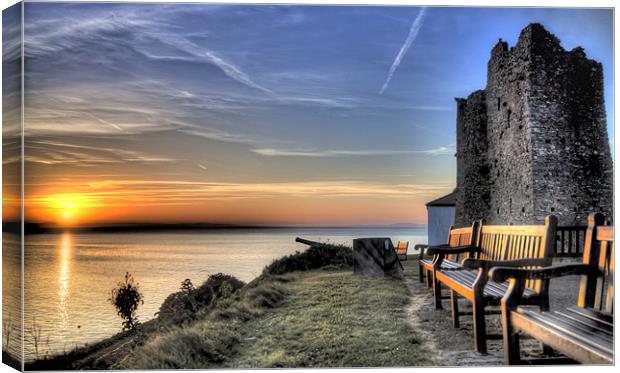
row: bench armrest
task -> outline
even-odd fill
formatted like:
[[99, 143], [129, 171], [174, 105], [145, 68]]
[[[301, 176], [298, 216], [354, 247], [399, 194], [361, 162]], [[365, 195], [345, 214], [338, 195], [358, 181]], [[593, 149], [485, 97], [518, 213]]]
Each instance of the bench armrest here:
[[447, 244], [435, 245], [430, 246], [427, 244], [417, 244], [414, 246], [414, 250], [419, 250], [419, 260], [421, 260], [424, 258], [425, 250], [426, 249], [430, 247], [451, 247]]
[[472, 269], [479, 269], [488, 270], [494, 267], [509, 267], [513, 268], [533, 266], [544, 266], [548, 263], [548, 259], [532, 258], [502, 261], [495, 261], [470, 258], [466, 258], [462, 264], [463, 268]]
[[548, 279], [571, 275], [579, 275], [596, 276], [600, 274], [600, 271], [596, 268], [586, 264], [568, 264], [535, 269], [526, 269], [506, 267], [495, 267], [490, 270], [489, 277], [495, 281], [502, 282], [510, 278], [521, 280], [536, 279]]
[[454, 254], [469, 253], [473, 253], [480, 252], [481, 249], [479, 247], [468, 245], [458, 246], [453, 247], [447, 246], [432, 246], [427, 248], [427, 253], [430, 255], [434, 255], [441, 254], [445, 255]]

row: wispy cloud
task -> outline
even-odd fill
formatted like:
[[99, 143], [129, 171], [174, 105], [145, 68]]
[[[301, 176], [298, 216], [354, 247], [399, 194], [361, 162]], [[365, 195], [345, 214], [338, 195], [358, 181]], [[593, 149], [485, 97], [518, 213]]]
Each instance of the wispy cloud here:
[[[237, 65], [221, 57], [217, 52], [202, 45], [198, 45], [179, 32], [164, 32], [168, 26], [164, 19], [155, 18], [151, 13], [149, 18], [145, 17], [141, 11], [126, 11], [122, 13], [109, 12], [66, 22], [64, 18], [58, 18], [54, 21], [31, 21], [25, 42], [29, 58], [45, 58], [53, 55], [64, 59], [71, 58], [73, 50], [83, 50], [89, 52], [101, 49], [107, 49], [112, 52], [97, 55], [98, 62], [108, 66], [119, 67], [118, 60], [127, 57], [126, 51], [133, 51], [148, 60], [177, 62], [182, 61], [208, 64], [217, 67], [228, 77], [244, 85], [271, 94], [271, 90], [257, 83]], [[159, 52], [151, 52], [153, 48]]]
[[102, 119], [100, 118], [99, 118], [91, 113], [85, 113], [90, 116], [97, 121], [104, 124], [109, 126], [119, 131], [122, 131], [122, 128], [118, 125]]
[[407, 52], [416, 38], [423, 24], [425, 16], [427, 9], [426, 7], [422, 7], [419, 12], [412, 24], [408, 35], [400, 49], [394, 61], [391, 66], [387, 77], [379, 93], [382, 94], [387, 88], [392, 78], [394, 73], [400, 64], [404, 56]]
[[97, 135], [124, 137], [160, 131], [174, 131], [221, 142], [250, 145], [254, 147], [268, 147], [280, 142], [275, 136], [260, 136], [251, 128], [241, 128], [235, 121], [249, 113], [250, 108], [264, 108], [274, 104], [334, 108], [349, 108], [359, 104], [354, 98], [324, 98], [312, 96], [278, 96], [264, 95], [252, 96], [242, 92], [208, 92], [197, 89], [180, 89], [171, 84], [155, 79], [137, 79], [120, 82], [75, 84], [67, 86], [42, 87], [28, 91], [29, 110], [25, 112], [27, 125], [25, 130], [28, 136], [60, 135], [64, 136]]
[[420, 152], [424, 154], [435, 155], [454, 155], [456, 151], [455, 146], [453, 145], [449, 145], [447, 146], [441, 146], [437, 148], [422, 151]]
[[50, 165], [72, 165], [82, 167], [88, 167], [106, 164], [147, 163], [154, 163], [171, 162], [178, 161], [176, 159], [159, 155], [155, 155], [140, 151], [109, 147], [102, 147], [82, 145], [44, 140], [35, 140], [30, 138], [25, 142], [26, 154], [26, 161], [29, 162]]
[[[29, 65], [28, 103], [26, 132], [30, 136], [58, 135], [127, 137], [160, 131], [174, 131], [223, 142], [250, 145], [257, 148], [270, 148], [289, 140], [277, 135], [260, 137], [249, 122], [258, 122], [257, 117], [271, 110], [300, 110], [314, 108], [344, 111], [360, 107], [368, 107], [370, 99], [337, 87], [343, 79], [332, 71], [300, 66], [282, 68], [262, 63], [260, 69], [232, 44], [223, 44], [212, 37], [196, 37], [194, 30], [179, 25], [179, 20], [186, 18], [190, 9], [182, 7], [157, 7], [148, 12], [139, 7], [124, 7], [122, 12], [113, 8], [85, 13], [58, 13], [43, 17], [32, 17], [25, 40]], [[200, 77], [205, 81], [187, 81], [184, 68]], [[67, 71], [72, 71], [71, 79], [64, 78]], [[296, 23], [304, 17], [292, 16]], [[211, 29], [205, 26], [205, 34]], [[192, 66], [186, 63], [203, 65]]]
[[350, 156], [382, 156], [405, 155], [419, 154], [436, 155], [452, 155], [455, 151], [454, 146], [450, 145], [431, 149], [423, 150], [392, 150], [388, 149], [370, 150], [315, 150], [293, 149], [279, 149], [267, 148], [251, 149], [252, 152], [265, 156], [284, 156], [307, 157], [327, 157]]
[[166, 35], [159, 35], [153, 39], [165, 44], [172, 48], [177, 48], [188, 55], [193, 56], [199, 61], [210, 63], [220, 68], [227, 76], [236, 81], [249, 87], [271, 94], [273, 93], [271, 90], [255, 82], [248, 74], [241, 70], [241, 68], [219, 56], [217, 53], [202, 46], [199, 46], [182, 36], [172, 36], [172, 34]]
[[206, 128], [203, 126], [197, 126], [186, 123], [178, 130], [182, 133], [207, 139], [228, 143], [250, 145], [256, 146], [260, 144], [265, 143], [268, 139], [262, 139], [258, 136], [248, 135], [237, 133], [233, 133], [229, 131], [210, 128]]

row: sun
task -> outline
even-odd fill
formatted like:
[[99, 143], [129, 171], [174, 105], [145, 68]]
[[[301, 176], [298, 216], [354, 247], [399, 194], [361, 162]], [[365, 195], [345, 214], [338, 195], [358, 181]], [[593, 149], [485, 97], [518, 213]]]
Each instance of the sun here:
[[80, 194], [57, 194], [47, 198], [46, 204], [51, 214], [56, 220], [59, 225], [66, 226], [72, 226], [78, 224], [81, 216], [84, 215], [85, 211], [90, 206], [90, 201], [88, 197]]

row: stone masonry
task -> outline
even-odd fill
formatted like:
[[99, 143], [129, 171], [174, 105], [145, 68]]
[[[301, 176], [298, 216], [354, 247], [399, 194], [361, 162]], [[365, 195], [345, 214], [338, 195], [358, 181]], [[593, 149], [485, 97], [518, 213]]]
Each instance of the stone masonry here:
[[490, 224], [540, 224], [548, 214], [558, 215], [560, 225], [585, 224], [588, 213], [596, 211], [606, 212], [611, 218], [613, 198], [612, 168], [604, 105], [602, 64], [587, 58], [581, 47], [566, 51], [560, 44], [560, 40], [539, 24], [529, 24], [521, 33], [518, 41], [512, 49], [501, 39], [493, 49], [488, 63], [487, 84], [485, 90], [476, 91], [465, 99], [457, 98], [457, 171], [456, 226], [469, 226], [475, 220], [483, 218]]

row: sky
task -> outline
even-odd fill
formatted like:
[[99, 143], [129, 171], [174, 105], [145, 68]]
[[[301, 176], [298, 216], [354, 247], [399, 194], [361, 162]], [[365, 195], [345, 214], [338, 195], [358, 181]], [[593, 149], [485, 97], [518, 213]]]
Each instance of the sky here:
[[566, 50], [582, 45], [588, 57], [603, 62], [608, 129], [613, 139], [613, 14], [611, 10], [520, 8], [502, 8], [317, 6], [25, 3], [25, 87], [26, 219], [68, 225], [132, 222], [203, 222], [261, 225], [358, 226], [426, 223], [426, 202], [451, 192], [455, 186], [455, 97], [464, 97], [486, 85], [486, 65], [492, 48], [500, 38], [514, 46], [521, 29], [531, 22], [539, 22], [561, 39]]

